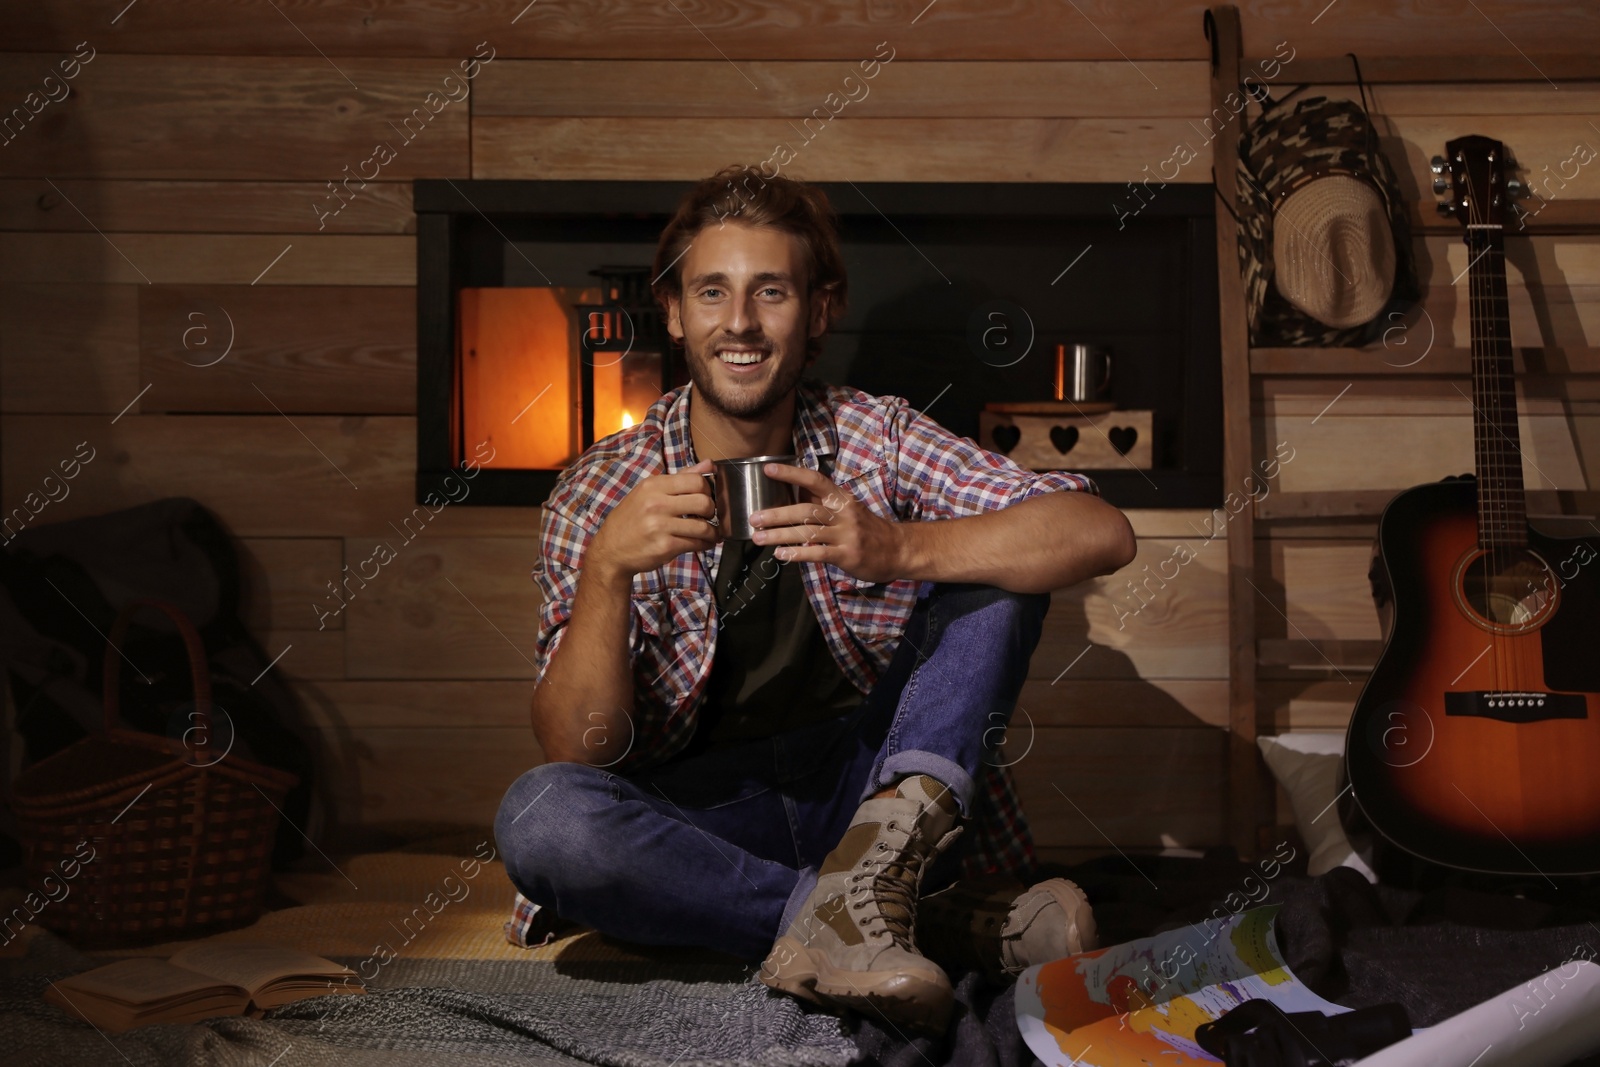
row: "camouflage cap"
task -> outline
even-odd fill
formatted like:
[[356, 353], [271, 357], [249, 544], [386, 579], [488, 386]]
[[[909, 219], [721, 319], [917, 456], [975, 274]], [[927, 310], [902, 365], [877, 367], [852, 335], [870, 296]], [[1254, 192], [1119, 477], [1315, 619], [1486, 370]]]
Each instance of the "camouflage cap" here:
[[[1268, 100], [1260, 116], [1242, 131], [1237, 169], [1241, 270], [1244, 282], [1251, 345], [1262, 346], [1358, 346], [1372, 341], [1381, 331], [1384, 311], [1414, 301], [1417, 295], [1409, 222], [1393, 171], [1379, 148], [1367, 114], [1358, 103], [1319, 96], [1297, 98], [1298, 88], [1277, 101]], [[1288, 196], [1329, 177], [1355, 178], [1372, 187], [1383, 209], [1370, 215], [1351, 210], [1348, 224], [1354, 227], [1377, 227], [1386, 213], [1389, 231], [1364, 235], [1382, 255], [1374, 256], [1374, 275], [1384, 281], [1376, 299], [1363, 300], [1360, 306], [1379, 311], [1364, 323], [1331, 325], [1311, 316], [1284, 296], [1275, 283], [1274, 218]], [[1311, 253], [1327, 258], [1326, 249], [1314, 248]], [[1392, 283], [1384, 271], [1393, 263]], [[1369, 277], [1361, 283], [1370, 287], [1378, 283]], [[1339, 202], [1354, 203], [1347, 195]]]

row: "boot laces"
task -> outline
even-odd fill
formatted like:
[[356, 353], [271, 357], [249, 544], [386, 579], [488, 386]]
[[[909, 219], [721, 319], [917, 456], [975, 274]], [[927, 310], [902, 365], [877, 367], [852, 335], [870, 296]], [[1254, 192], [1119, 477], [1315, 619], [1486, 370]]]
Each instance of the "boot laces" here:
[[864, 907], [870, 900], [878, 904], [863, 921], [864, 926], [874, 917], [880, 919], [883, 927], [869, 931], [874, 938], [886, 932], [898, 946], [913, 949], [913, 933], [917, 895], [921, 869], [926, 858], [922, 843], [923, 833], [920, 825], [914, 824], [904, 845], [897, 850], [880, 843], [879, 850], [892, 852], [887, 859], [872, 859], [870, 866], [876, 870], [862, 872], [863, 876], [870, 874], [869, 897], [859, 902], [857, 908]]

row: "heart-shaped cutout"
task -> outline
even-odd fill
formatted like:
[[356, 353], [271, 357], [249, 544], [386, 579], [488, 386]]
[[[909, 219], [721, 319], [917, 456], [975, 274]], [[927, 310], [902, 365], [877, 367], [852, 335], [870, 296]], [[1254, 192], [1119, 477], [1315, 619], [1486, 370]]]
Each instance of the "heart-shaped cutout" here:
[[1125, 456], [1134, 446], [1138, 437], [1138, 430], [1133, 427], [1112, 427], [1107, 435], [1112, 445], [1118, 453]]
[[1017, 426], [1001, 424], [994, 426], [990, 435], [1003, 454], [1008, 454], [1020, 441], [1021, 431]]
[[1064, 455], [1070, 451], [1076, 444], [1079, 438], [1079, 430], [1074, 426], [1053, 426], [1049, 431], [1050, 440], [1058, 452]]

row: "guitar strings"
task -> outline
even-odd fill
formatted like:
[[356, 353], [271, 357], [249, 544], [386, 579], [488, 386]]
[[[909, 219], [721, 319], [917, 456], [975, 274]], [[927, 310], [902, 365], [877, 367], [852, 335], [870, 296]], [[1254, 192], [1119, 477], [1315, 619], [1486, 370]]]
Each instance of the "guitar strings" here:
[[[1468, 248], [1482, 267], [1471, 272], [1469, 287], [1473, 325], [1479, 334], [1473, 340], [1481, 385], [1480, 417], [1475, 420], [1475, 438], [1480, 441], [1480, 468], [1489, 476], [1487, 484], [1479, 487], [1485, 507], [1480, 514], [1480, 527], [1488, 562], [1484, 575], [1484, 601], [1497, 628], [1491, 630], [1491, 642], [1495, 649], [1495, 688], [1519, 691], [1524, 688], [1519, 641], [1503, 628], [1519, 624], [1518, 612], [1525, 609], [1511, 569], [1522, 559], [1523, 531], [1520, 454], [1514, 445], [1517, 436], [1516, 413], [1514, 376], [1507, 367], [1509, 335], [1501, 293], [1504, 264], [1501, 232], [1493, 228], [1488, 211], [1493, 193], [1491, 178], [1490, 187], [1478, 190], [1472, 212], [1481, 249]], [[1496, 618], [1492, 605], [1499, 601], [1505, 618]]]
[[[1463, 238], [1468, 257], [1469, 337], [1473, 375], [1473, 418], [1475, 465], [1481, 476], [1476, 487], [1479, 550], [1484, 554], [1480, 562], [1482, 566], [1480, 604], [1487, 619], [1493, 623], [1493, 603], [1490, 597], [1490, 574], [1496, 565], [1492, 521], [1491, 487], [1493, 480], [1484, 432], [1487, 414], [1484, 406], [1487, 402], [1486, 376], [1488, 369], [1482, 358], [1481, 335], [1482, 331], [1480, 277], [1476, 267], [1479, 250], [1473, 245], [1480, 198], [1472, 184], [1473, 175], [1461, 160], [1468, 193], [1467, 202], [1468, 216]], [[1490, 666], [1497, 684], [1500, 674], [1500, 651], [1492, 624], [1489, 630], [1492, 653]]]
[[1506, 472], [1503, 453], [1489, 437], [1501, 417], [1499, 367], [1492, 356], [1489, 332], [1494, 326], [1487, 317], [1492, 309], [1492, 297], [1486, 290], [1490, 271], [1478, 268], [1478, 264], [1493, 254], [1493, 240], [1488, 230], [1472, 228], [1486, 224], [1484, 190], [1473, 187], [1473, 172], [1463, 164], [1468, 190], [1468, 225], [1464, 241], [1469, 258], [1469, 323], [1475, 397], [1474, 438], [1476, 466], [1483, 475], [1478, 484], [1478, 521], [1482, 571], [1480, 604], [1489, 623], [1494, 689], [1503, 690], [1511, 680], [1511, 651], [1501, 632], [1493, 586], [1507, 561], [1504, 544], [1505, 502], [1503, 498]]

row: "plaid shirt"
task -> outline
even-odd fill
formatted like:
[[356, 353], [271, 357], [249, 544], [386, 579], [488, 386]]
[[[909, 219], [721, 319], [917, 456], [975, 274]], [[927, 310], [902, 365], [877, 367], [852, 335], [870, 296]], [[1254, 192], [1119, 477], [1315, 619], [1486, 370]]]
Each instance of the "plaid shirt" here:
[[[949, 432], [898, 397], [876, 397], [851, 389], [804, 381], [797, 390], [794, 450], [799, 466], [821, 472], [883, 518], [901, 522], [944, 520], [1001, 509], [1028, 497], [1052, 491], [1099, 491], [1086, 475], [1063, 472], [1034, 473]], [[695, 732], [717, 642], [718, 626], [712, 585], [721, 555], [721, 543], [705, 551], [684, 553], [633, 580], [630, 638], [635, 691], [634, 738], [628, 753], [612, 768], [623, 776], [663, 762], [685, 748]], [[689, 427], [689, 385], [662, 396], [637, 425], [599, 441], [567, 468], [544, 506], [540, 563], [533, 574], [543, 596], [536, 653], [541, 678], [566, 631], [587, 545], [611, 509], [644, 477], [687, 469], [696, 463]], [[920, 583], [909, 579], [877, 584], [855, 578], [832, 564], [802, 562], [805, 591], [829, 646], [844, 674], [865, 694], [888, 664], [913, 609]], [[1035, 863], [1032, 843], [1008, 770], [987, 764], [977, 779], [974, 844], [964, 861], [964, 875], [1004, 870], [1026, 875]], [[520, 896], [506, 935], [513, 944], [540, 943], [543, 929], [537, 907]]]

